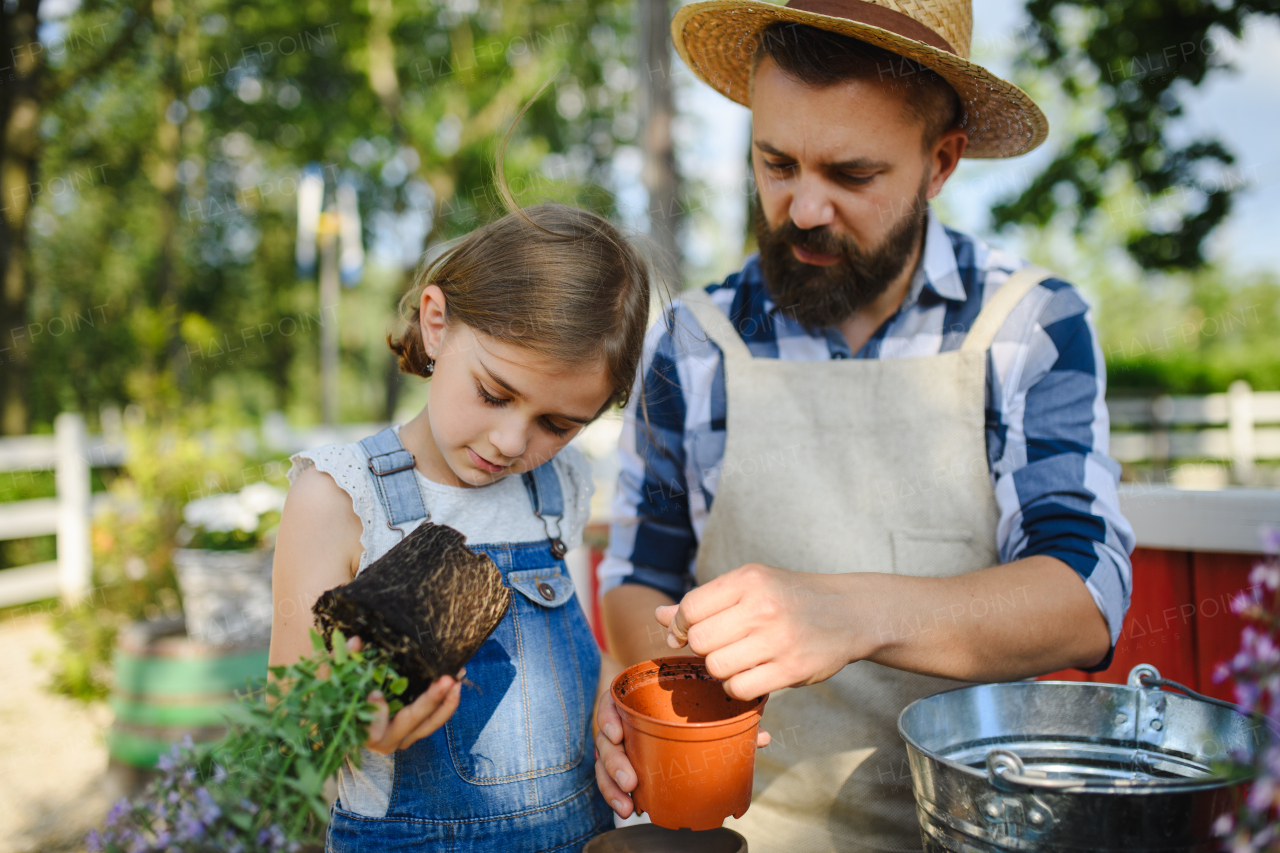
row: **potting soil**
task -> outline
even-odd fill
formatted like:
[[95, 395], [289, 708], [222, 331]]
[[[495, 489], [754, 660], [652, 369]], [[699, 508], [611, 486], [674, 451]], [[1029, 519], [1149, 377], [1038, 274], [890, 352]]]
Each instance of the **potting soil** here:
[[395, 672], [408, 679], [408, 687], [399, 698], [406, 704], [413, 702], [438, 676], [457, 673], [497, 627], [510, 605], [510, 590], [503, 584], [500, 571], [487, 555], [474, 553], [465, 546], [465, 536], [451, 527], [425, 522], [357, 575], [351, 582], [325, 592], [312, 608], [328, 646], [332, 648], [332, 632], [337, 628], [346, 636], [359, 635], [366, 648], [375, 646], [388, 652]]

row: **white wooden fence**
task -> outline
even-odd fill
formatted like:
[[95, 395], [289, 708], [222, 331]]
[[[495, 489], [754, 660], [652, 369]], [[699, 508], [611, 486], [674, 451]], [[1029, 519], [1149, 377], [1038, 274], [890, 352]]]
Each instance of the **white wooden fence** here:
[[[56, 561], [0, 570], [0, 607], [60, 596], [71, 603], [89, 593], [92, 571], [90, 540], [90, 468], [122, 465], [126, 452], [117, 414], [105, 410], [106, 436], [88, 435], [81, 415], [66, 412], [56, 418], [54, 435], [0, 438], [0, 476], [54, 470], [57, 497], [0, 503], [0, 540], [56, 534]], [[1225, 394], [1108, 400], [1112, 424], [1111, 455], [1121, 462], [1164, 464], [1177, 460], [1214, 460], [1229, 463], [1234, 483], [1252, 484], [1257, 461], [1280, 460], [1280, 392], [1253, 393], [1246, 382], [1235, 382]], [[1247, 490], [1219, 494], [1225, 504], [1209, 492], [1189, 493], [1150, 484], [1122, 486], [1122, 505], [1138, 533], [1140, 546], [1172, 547], [1165, 541], [1204, 540], [1205, 550], [1253, 550], [1258, 522], [1279, 522], [1280, 490]], [[277, 454], [333, 443], [350, 442], [379, 431], [384, 423], [347, 424], [295, 431], [278, 412], [265, 417], [261, 433], [244, 435], [244, 444]], [[601, 447], [582, 447], [591, 458], [609, 463]], [[1227, 534], [1224, 524], [1227, 517], [1238, 519], [1240, 530]], [[593, 425], [602, 436], [609, 425], [602, 420]], [[1232, 502], [1249, 502], [1249, 513]], [[1222, 510], [1217, 516], [1209, 504]]]
[[[0, 541], [55, 534], [56, 560], [0, 570], [0, 607], [27, 603], [57, 596], [71, 603], [89, 594], [92, 574], [90, 473], [91, 467], [120, 466], [125, 460], [125, 448], [118, 411], [104, 410], [104, 423], [110, 425], [106, 435], [88, 435], [81, 415], [66, 412], [56, 417], [54, 434], [0, 438], [0, 477], [8, 473], [12, 482], [41, 471], [55, 471], [56, 497], [0, 502]], [[273, 413], [264, 420], [261, 442], [253, 433], [244, 437], [246, 446], [259, 444], [269, 452], [292, 453], [305, 448], [353, 441], [379, 431], [385, 424], [349, 424], [298, 431], [291, 429], [281, 414]]]
[[1247, 382], [1237, 380], [1226, 393], [1203, 396], [1163, 396], [1152, 399], [1108, 399], [1108, 407], [1111, 418], [1111, 456], [1121, 462], [1150, 462], [1158, 466], [1176, 460], [1209, 460], [1229, 462], [1232, 482], [1246, 485], [1254, 483], [1256, 462], [1264, 460], [1280, 460], [1280, 392], [1253, 392]]
[[19, 473], [29, 474], [53, 469], [57, 497], [0, 503], [0, 539], [13, 539], [55, 534], [57, 560], [49, 562], [7, 569], [0, 573], [0, 606], [19, 604], [59, 595], [72, 603], [88, 593], [91, 578], [90, 517], [90, 465], [119, 464], [120, 448], [88, 440], [83, 419], [77, 414], [65, 413], [56, 417], [54, 435], [12, 437], [0, 440], [0, 473], [12, 474], [15, 484]]

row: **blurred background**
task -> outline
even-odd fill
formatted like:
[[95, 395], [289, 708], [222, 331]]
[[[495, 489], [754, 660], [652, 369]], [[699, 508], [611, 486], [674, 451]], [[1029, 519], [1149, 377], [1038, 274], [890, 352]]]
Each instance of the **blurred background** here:
[[[79, 849], [79, 840], [175, 730], [214, 731], [219, 701], [261, 662], [271, 540], [291, 451], [358, 438], [422, 409], [426, 383], [398, 374], [384, 340], [422, 256], [503, 212], [493, 179], [494, 153], [520, 107], [551, 80], [512, 133], [504, 173], [520, 204], [566, 201], [604, 213], [644, 240], [672, 292], [723, 278], [751, 251], [748, 111], [696, 82], [671, 49], [668, 24], [678, 2], [419, 0], [254, 3], [223, 0], [5, 0], [0, 26], [0, 625], [0, 851]], [[1207, 491], [1280, 486], [1280, 198], [1280, 85], [1280, 6], [1248, 0], [1183, 0], [1179, 4], [985, 0], [976, 3], [972, 58], [1025, 88], [1049, 115], [1052, 133], [1040, 150], [1009, 161], [965, 161], [934, 204], [944, 221], [1059, 271], [1090, 298], [1108, 369], [1114, 452], [1131, 484]], [[597, 468], [595, 547], [605, 534], [618, 419], [608, 417], [577, 440]], [[170, 658], [220, 648], [230, 680], [212, 687], [157, 668], [164, 641]], [[573, 564], [586, 603], [593, 557], [585, 549]], [[212, 592], [210, 576], [239, 579]]]

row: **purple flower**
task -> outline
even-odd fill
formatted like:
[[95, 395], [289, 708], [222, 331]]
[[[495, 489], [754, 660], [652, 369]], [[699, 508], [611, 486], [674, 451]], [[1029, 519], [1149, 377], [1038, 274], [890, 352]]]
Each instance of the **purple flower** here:
[[1264, 553], [1271, 555], [1275, 555], [1280, 554], [1280, 525], [1264, 525], [1260, 530], [1260, 537], [1262, 540]]
[[206, 788], [202, 787], [195, 791], [196, 806], [199, 810], [199, 816], [201, 821], [206, 824], [211, 824], [221, 816], [221, 810], [215, 803], [212, 796]]
[[97, 830], [90, 830], [86, 836], [84, 842], [89, 853], [101, 853], [104, 848], [103, 841]]
[[1277, 793], [1277, 779], [1272, 776], [1264, 774], [1257, 779], [1247, 798], [1247, 803], [1250, 808], [1257, 810], [1267, 809], [1272, 803]]
[[131, 804], [127, 798], [121, 798], [110, 809], [105, 819], [105, 826], [110, 827], [115, 826], [124, 815], [130, 810]]

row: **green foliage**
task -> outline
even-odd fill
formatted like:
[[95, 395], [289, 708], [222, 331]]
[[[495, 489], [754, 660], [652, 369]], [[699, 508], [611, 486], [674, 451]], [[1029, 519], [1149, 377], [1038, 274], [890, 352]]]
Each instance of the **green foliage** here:
[[[332, 651], [326, 651], [318, 632], [311, 630], [315, 655], [290, 665], [270, 667], [271, 679], [264, 688], [244, 697], [230, 712], [228, 735], [214, 744], [187, 745], [161, 760], [162, 776], [139, 802], [121, 801], [109, 816], [105, 832], [90, 834], [89, 848], [113, 853], [176, 849], [187, 851], [262, 851], [295, 850], [302, 844], [321, 844], [328, 810], [322, 784], [350, 757], [357, 763], [377, 708], [366, 698], [375, 688], [389, 697], [402, 693], [406, 680], [391, 670], [384, 654], [376, 650], [348, 651], [342, 632], [335, 632]], [[403, 704], [391, 697], [387, 703], [392, 716]]]
[[992, 212], [998, 228], [1015, 223], [1045, 228], [1060, 211], [1074, 217], [1078, 231], [1100, 218], [1117, 182], [1131, 184], [1136, 189], [1122, 238], [1131, 256], [1146, 270], [1193, 269], [1204, 265], [1204, 239], [1230, 213], [1232, 197], [1244, 182], [1229, 169], [1235, 158], [1219, 140], [1207, 138], [1174, 143], [1169, 127], [1181, 114], [1186, 88], [1200, 85], [1213, 70], [1226, 67], [1221, 50], [1226, 34], [1239, 37], [1250, 15], [1280, 15], [1278, 0], [1182, 0], [1174, 5], [1152, 1], [1095, 3], [1082, 0], [1030, 0], [1026, 8], [1032, 19], [1031, 44], [1025, 64], [1035, 76], [1050, 78], [1046, 89], [1056, 88], [1079, 109], [1088, 109], [1093, 117], [1059, 145], [1057, 155], [1019, 196], [996, 206]]
[[[630, 103], [636, 77], [622, 62], [634, 53], [630, 4], [588, 0], [549, 3], [485, 0], [471, 10], [399, 0], [362, 4], [252, 3], [247, 0], [182, 0], [161, 4], [87, 0], [61, 24], [67, 33], [96, 34], [97, 42], [49, 55], [59, 85], [50, 89], [41, 126], [43, 190], [31, 213], [32, 319], [44, 332], [35, 337], [30, 365], [34, 420], [41, 424], [63, 409], [93, 411], [104, 402], [138, 401], [151, 408], [176, 408], [197, 400], [235, 407], [253, 417], [274, 408], [313, 420], [320, 324], [341, 321], [344, 417], [361, 421], [383, 413], [369, 389], [383, 383], [391, 357], [382, 341], [414, 257], [370, 262], [364, 284], [343, 294], [341, 306], [319, 306], [315, 281], [297, 278], [293, 263], [297, 177], [304, 163], [320, 163], [330, 183], [343, 176], [357, 185], [367, 247], [396, 228], [425, 226], [433, 243], [459, 236], [503, 211], [492, 180], [494, 149], [519, 108], [548, 79], [556, 81], [522, 119], [507, 151], [507, 176], [521, 203], [574, 199], [605, 213], [612, 209], [605, 168], [615, 145], [632, 141], [638, 131]], [[107, 64], [103, 47], [128, 34]]]
[[127, 463], [106, 489], [111, 499], [94, 519], [92, 533], [95, 585], [81, 604], [52, 612], [61, 647], [52, 663], [50, 690], [85, 701], [104, 699], [110, 690], [110, 663], [118, 630], [133, 620], [178, 616], [181, 612], [180, 594], [171, 559], [186, 502], [198, 497], [240, 489], [248, 481], [282, 476], [278, 460], [250, 458], [242, 448], [243, 428], [225, 420], [221, 422], [194, 408], [183, 413], [126, 427]]
[[1112, 284], [1101, 288], [1095, 311], [1102, 350], [1106, 360], [1109, 394], [1204, 394], [1222, 392], [1236, 379], [1248, 381], [1254, 390], [1280, 390], [1280, 352], [1275, 343], [1280, 337], [1280, 281], [1267, 275], [1244, 281], [1230, 281], [1223, 271], [1210, 269], [1158, 282], [1126, 285]]

